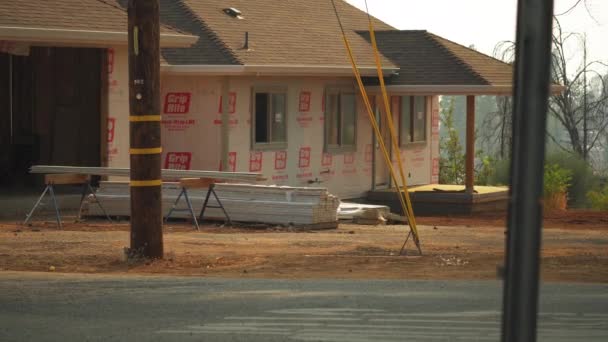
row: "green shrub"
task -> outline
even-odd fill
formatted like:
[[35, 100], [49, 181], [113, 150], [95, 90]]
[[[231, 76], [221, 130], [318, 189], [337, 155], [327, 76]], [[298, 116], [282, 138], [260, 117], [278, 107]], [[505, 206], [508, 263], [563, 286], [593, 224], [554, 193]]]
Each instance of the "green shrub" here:
[[570, 171], [572, 177], [568, 188], [569, 202], [569, 207], [589, 207], [590, 204], [587, 195], [588, 192], [599, 187], [599, 177], [595, 175], [589, 164], [577, 155], [565, 152], [550, 153], [546, 159], [546, 164], [554, 164], [558, 165], [562, 168]]
[[490, 182], [493, 176], [496, 172], [496, 160], [490, 156], [484, 156], [481, 150], [477, 152], [477, 157], [481, 160], [481, 164], [475, 170], [475, 185], [490, 185]]
[[572, 179], [572, 175], [571, 171], [562, 168], [556, 164], [545, 164], [544, 172], [543, 197], [544, 210], [563, 210], [567, 209], [567, 191]]
[[589, 199], [590, 204], [593, 209], [602, 210], [608, 210], [608, 185], [605, 185], [602, 190], [596, 191], [589, 191], [587, 195], [588, 201]]
[[465, 174], [465, 156], [457, 131], [454, 127], [454, 100], [450, 99], [449, 107], [442, 109], [440, 118], [442, 124], [442, 128], [447, 130], [447, 135], [440, 138], [440, 148], [441, 154], [439, 162], [439, 182], [442, 184], [461, 184], [464, 182]]
[[561, 168], [558, 164], [546, 164], [544, 170], [544, 197], [550, 197], [554, 195], [563, 193], [567, 193], [568, 188], [572, 179], [572, 172], [569, 170]]
[[510, 163], [510, 159], [505, 159], [501, 160], [494, 160], [493, 172], [488, 178], [488, 185], [494, 185], [505, 186], [509, 185]]

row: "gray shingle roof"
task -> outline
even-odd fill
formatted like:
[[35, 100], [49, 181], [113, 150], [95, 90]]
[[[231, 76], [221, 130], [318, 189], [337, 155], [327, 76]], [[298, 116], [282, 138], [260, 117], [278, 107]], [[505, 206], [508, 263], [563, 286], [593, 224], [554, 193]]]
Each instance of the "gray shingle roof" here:
[[[426, 31], [403, 31], [391, 30], [389, 31], [377, 31], [376, 35], [379, 51], [400, 67], [399, 74], [390, 79], [390, 84], [409, 85], [511, 85], [513, 72], [511, 65], [433, 34]], [[369, 32], [360, 32], [361, 36], [369, 40]]]

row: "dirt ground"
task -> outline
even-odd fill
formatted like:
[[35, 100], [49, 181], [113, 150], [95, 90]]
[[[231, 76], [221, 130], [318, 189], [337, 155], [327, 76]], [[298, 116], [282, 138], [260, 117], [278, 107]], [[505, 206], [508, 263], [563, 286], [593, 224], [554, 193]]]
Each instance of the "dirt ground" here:
[[[341, 224], [337, 230], [305, 231], [274, 227], [223, 227], [216, 225], [205, 225], [199, 233], [186, 223], [171, 223], [165, 227], [165, 258], [161, 260], [136, 262], [125, 258], [124, 250], [129, 244], [129, 226], [126, 222], [111, 224], [101, 221], [90, 221], [86, 223], [66, 223], [61, 231], [50, 221], [36, 222], [28, 227], [9, 222], [0, 222], [0, 270], [17, 270], [94, 273], [155, 274], [159, 273], [218, 277], [279, 278], [443, 279], [497, 279], [497, 267], [503, 263], [504, 243], [504, 217], [495, 214], [471, 217], [446, 218], [418, 217], [423, 256], [419, 256], [410, 241], [407, 247], [408, 256], [400, 256], [399, 251], [408, 231], [406, 225], [370, 226]], [[548, 214], [545, 223], [541, 268], [543, 279], [549, 281], [593, 282], [608, 283], [608, 213], [575, 211]]]

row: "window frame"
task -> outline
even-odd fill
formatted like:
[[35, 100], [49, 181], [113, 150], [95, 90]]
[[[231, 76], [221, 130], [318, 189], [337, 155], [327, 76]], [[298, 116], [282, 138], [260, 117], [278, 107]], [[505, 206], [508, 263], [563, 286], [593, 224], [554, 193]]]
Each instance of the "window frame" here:
[[[393, 95], [398, 96], [399, 100], [399, 110], [398, 114], [399, 124], [399, 143], [400, 147], [405, 147], [424, 144], [428, 143], [428, 119], [429, 115], [428, 110], [428, 100], [429, 96], [423, 95]], [[423, 99], [424, 112], [424, 130], [423, 128], [424, 136], [424, 140], [414, 140], [415, 124], [414, 116], [415, 104], [415, 100], [417, 97]], [[409, 107], [410, 133], [411, 140], [406, 142], [404, 138], [403, 127], [403, 97], [409, 97]]]
[[[357, 102], [357, 95], [356, 90], [352, 87], [326, 87], [324, 94], [324, 103], [325, 103], [323, 131], [324, 139], [324, 153], [336, 154], [351, 152], [356, 152], [357, 148], [358, 119]], [[344, 122], [342, 108], [342, 95], [353, 95], [353, 107], [354, 111], [353, 116], [353, 140], [352, 144], [347, 144], [343, 143]], [[329, 96], [333, 95], [338, 95], [338, 112], [339, 132], [338, 132], [340, 143], [336, 145], [334, 144], [329, 144], [329, 139], [328, 111], [330, 107], [329, 104]]]
[[[256, 151], [273, 151], [286, 149], [288, 145], [288, 138], [289, 134], [288, 129], [289, 95], [287, 86], [254, 86], [251, 90], [250, 112], [251, 126], [251, 150]], [[275, 94], [283, 94], [285, 98], [285, 110], [284, 114], [285, 136], [285, 141], [277, 142], [272, 142], [272, 134], [270, 113], [272, 113], [272, 96], [269, 98], [267, 115], [269, 128], [268, 135], [269, 135], [268, 142], [256, 142], [256, 94], [265, 93], [270, 95]]]

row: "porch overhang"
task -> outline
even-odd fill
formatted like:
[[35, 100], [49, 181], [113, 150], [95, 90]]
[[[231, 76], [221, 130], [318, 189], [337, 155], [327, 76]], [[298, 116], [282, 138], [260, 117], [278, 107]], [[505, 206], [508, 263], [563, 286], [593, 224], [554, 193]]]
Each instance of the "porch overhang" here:
[[[119, 45], [127, 45], [128, 41], [128, 35], [126, 31], [107, 31], [81, 30], [54, 28], [23, 27], [13, 26], [0, 26], [0, 40], [21, 42], [28, 43], [32, 45], [86, 46], [95, 47], [107, 47]], [[160, 33], [160, 46], [169, 48], [190, 47], [198, 40], [198, 36], [174, 33]]]

